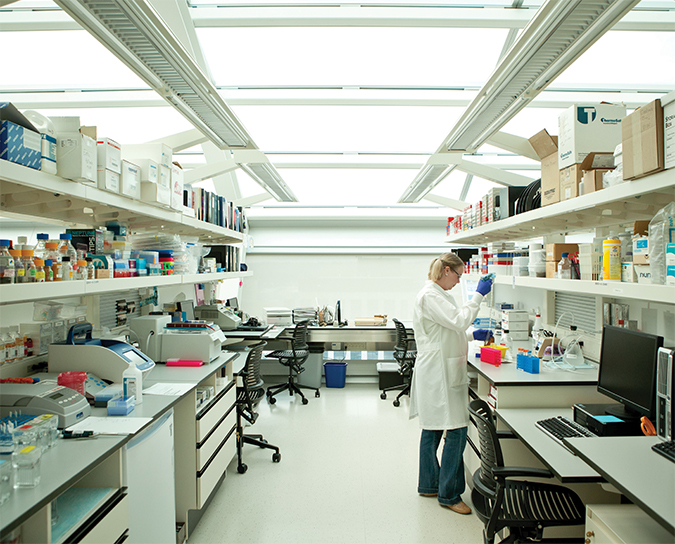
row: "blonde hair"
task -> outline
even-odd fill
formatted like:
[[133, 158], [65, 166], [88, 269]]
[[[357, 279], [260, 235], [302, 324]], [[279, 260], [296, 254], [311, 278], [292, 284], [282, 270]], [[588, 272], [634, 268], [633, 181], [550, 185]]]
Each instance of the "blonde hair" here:
[[428, 277], [429, 280], [436, 281], [440, 280], [446, 267], [450, 267], [455, 269], [464, 267], [464, 263], [455, 253], [445, 253], [433, 260], [430, 266]]

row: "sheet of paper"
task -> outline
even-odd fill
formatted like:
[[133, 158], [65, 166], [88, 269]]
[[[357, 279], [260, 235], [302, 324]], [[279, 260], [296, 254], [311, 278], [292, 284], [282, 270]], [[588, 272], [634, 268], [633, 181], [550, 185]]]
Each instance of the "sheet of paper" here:
[[197, 382], [193, 383], [157, 383], [148, 388], [143, 390], [143, 395], [152, 395], [175, 396], [181, 396], [197, 386]]
[[152, 418], [139, 417], [135, 418], [113, 416], [115, 417], [90, 417], [69, 427], [68, 430], [74, 430], [93, 431], [102, 434], [124, 435], [136, 433], [145, 425], [152, 421]]

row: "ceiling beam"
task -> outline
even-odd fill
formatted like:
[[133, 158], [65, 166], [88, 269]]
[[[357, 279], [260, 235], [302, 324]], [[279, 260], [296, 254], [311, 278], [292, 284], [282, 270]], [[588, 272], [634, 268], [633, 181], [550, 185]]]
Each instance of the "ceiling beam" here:
[[[535, 13], [535, 9], [513, 9], [473, 7], [452, 8], [386, 7], [372, 6], [364, 7], [351, 5], [339, 7], [332, 6], [272, 7], [255, 7], [189, 8], [195, 28], [228, 27], [328, 27], [332, 26], [365, 27], [422, 27], [523, 29]], [[7, 6], [0, 14], [0, 31], [44, 31], [81, 30], [80, 26], [60, 10], [33, 11]], [[632, 11], [615, 26], [613, 30], [642, 31], [672, 31], [675, 20], [675, 8], [665, 9]]]
[[528, 139], [500, 131], [494, 134], [486, 140], [486, 143], [505, 150], [531, 159], [536, 161], [540, 160], [528, 140]]
[[232, 159], [228, 159], [223, 161], [215, 163], [210, 163], [200, 167], [188, 170], [184, 173], [184, 183], [189, 184], [213, 178], [222, 174], [228, 173], [240, 168], [240, 165]]
[[207, 142], [208, 138], [203, 133], [197, 129], [190, 129], [190, 130], [157, 139], [147, 143], [162, 143], [168, 146], [176, 153], [203, 143]]
[[249, 207], [262, 202], [272, 199], [274, 197], [268, 193], [263, 193], [261, 194], [236, 200], [234, 202], [236, 206]]
[[525, 186], [534, 181], [534, 179], [490, 166], [477, 163], [465, 160], [461, 160], [457, 165], [456, 168], [461, 171], [492, 181], [501, 185], [510, 186]]

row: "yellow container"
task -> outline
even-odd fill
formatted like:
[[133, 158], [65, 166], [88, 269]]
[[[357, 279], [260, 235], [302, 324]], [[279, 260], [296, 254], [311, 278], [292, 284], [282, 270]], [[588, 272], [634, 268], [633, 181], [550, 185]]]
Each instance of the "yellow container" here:
[[617, 238], [610, 238], [603, 241], [603, 281], [621, 281], [621, 241]]

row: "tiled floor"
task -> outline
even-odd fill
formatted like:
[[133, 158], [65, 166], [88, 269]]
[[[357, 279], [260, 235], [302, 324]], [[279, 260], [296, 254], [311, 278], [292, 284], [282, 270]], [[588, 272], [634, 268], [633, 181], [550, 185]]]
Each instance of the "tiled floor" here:
[[[422, 498], [416, 492], [419, 430], [417, 420], [408, 421], [408, 400], [406, 396], [399, 408], [392, 407], [391, 398], [381, 401], [376, 384], [349, 384], [343, 389], [321, 388], [321, 398], [316, 399], [310, 391], [308, 406], [285, 394], [281, 394], [276, 405], [270, 406], [264, 399], [259, 406], [260, 418], [248, 431], [265, 434], [265, 438], [281, 448], [282, 460], [278, 464], [271, 461], [271, 451], [248, 445], [244, 451], [248, 471], [242, 475], [237, 473], [236, 460], [230, 465], [227, 476], [189, 540], [189, 544], [234, 543], [312, 544], [327, 543], [372, 544], [379, 543], [470, 544], [482, 542], [482, 525], [474, 515], [461, 516], [441, 507], [434, 498]], [[470, 504], [468, 491], [463, 498]]]

